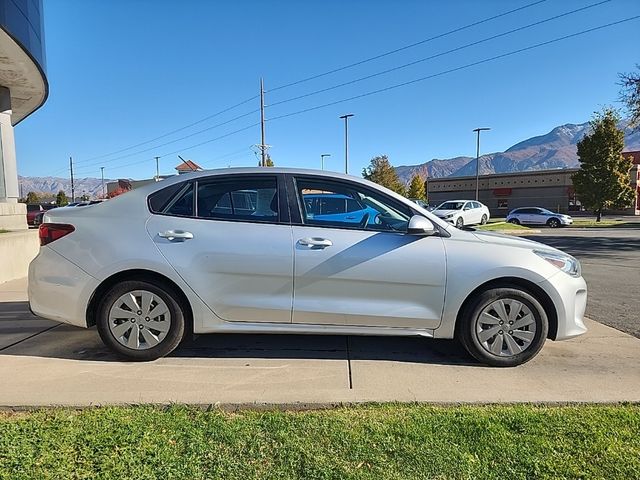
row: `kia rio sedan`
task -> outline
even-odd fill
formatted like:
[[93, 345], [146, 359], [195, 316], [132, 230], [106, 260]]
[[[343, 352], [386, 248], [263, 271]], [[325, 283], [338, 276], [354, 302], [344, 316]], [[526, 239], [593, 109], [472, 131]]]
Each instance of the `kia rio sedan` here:
[[[119, 354], [133, 360], [153, 360], [171, 353], [186, 335], [212, 333], [272, 333], [417, 336], [459, 340], [478, 361], [495, 366], [515, 366], [533, 358], [547, 339], [564, 340], [586, 332], [583, 320], [587, 293], [579, 262], [563, 252], [532, 241], [486, 233], [459, 230], [409, 200], [367, 180], [328, 172], [273, 168], [247, 168], [201, 172], [177, 176], [135, 190], [88, 209], [56, 209], [46, 213], [40, 232], [41, 247], [29, 270], [29, 299], [32, 312], [42, 317], [86, 328], [96, 326], [104, 343]], [[353, 200], [355, 214], [320, 215], [317, 199]]]

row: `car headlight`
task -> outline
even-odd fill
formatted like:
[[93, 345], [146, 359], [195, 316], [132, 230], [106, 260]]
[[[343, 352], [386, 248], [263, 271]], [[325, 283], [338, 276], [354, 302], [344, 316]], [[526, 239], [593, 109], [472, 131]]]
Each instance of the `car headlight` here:
[[452, 213], [445, 215], [444, 218], [447, 219], [451, 218], [455, 215]]
[[574, 277], [581, 277], [581, 266], [579, 261], [575, 258], [569, 255], [563, 253], [543, 250], [534, 250], [533, 252], [537, 255], [550, 263], [564, 272]]

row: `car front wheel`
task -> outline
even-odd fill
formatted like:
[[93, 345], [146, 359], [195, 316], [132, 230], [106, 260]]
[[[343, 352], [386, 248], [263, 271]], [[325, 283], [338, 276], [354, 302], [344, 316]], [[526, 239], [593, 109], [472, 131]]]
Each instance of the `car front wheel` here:
[[455, 225], [458, 229], [462, 229], [464, 225], [464, 221], [462, 217], [460, 217], [456, 220]]
[[508, 222], [515, 225], [519, 225], [520, 223], [520, 221], [516, 218], [512, 218], [508, 220]]
[[457, 336], [467, 351], [480, 362], [493, 366], [510, 367], [525, 363], [535, 356], [543, 346], [548, 332], [548, 318], [540, 302], [527, 292], [516, 287], [488, 289], [469, 302], [462, 313], [457, 330]]
[[115, 285], [106, 293], [98, 308], [97, 327], [103, 342], [115, 352], [132, 360], [145, 361], [154, 360], [170, 353], [179, 345], [185, 333], [185, 316], [175, 293], [167, 286], [159, 283], [135, 280], [122, 282]]
[[560, 227], [561, 223], [560, 222], [557, 218], [552, 218], [547, 221], [547, 225], [551, 228], [556, 228]]

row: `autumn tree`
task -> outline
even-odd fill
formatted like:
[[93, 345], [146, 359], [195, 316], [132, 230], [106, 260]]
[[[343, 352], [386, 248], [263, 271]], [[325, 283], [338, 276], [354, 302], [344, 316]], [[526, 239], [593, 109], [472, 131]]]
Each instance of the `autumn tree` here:
[[[266, 165], [264, 166], [270, 167], [274, 167], [275, 165], [272, 159], [268, 153], [266, 156]], [[258, 166], [262, 166], [262, 161], [258, 161]]]
[[637, 72], [619, 74], [620, 82], [622, 89], [620, 93], [620, 99], [624, 104], [628, 113], [630, 125], [636, 129], [640, 129], [640, 65], [636, 65]]
[[38, 196], [35, 192], [31, 191], [27, 193], [26, 202], [28, 204], [35, 204], [39, 203], [40, 200]]
[[425, 182], [421, 176], [416, 173], [412, 178], [409, 187], [407, 197], [411, 199], [426, 200]]
[[607, 107], [600, 112], [596, 112], [590, 123], [590, 132], [576, 145], [581, 169], [572, 176], [575, 192], [582, 203], [596, 215], [596, 221], [600, 222], [603, 210], [611, 208], [616, 209], [626, 208], [632, 204], [634, 196], [634, 192], [630, 184], [629, 172], [632, 167], [632, 158], [623, 156], [622, 151], [624, 147], [624, 132], [617, 127], [621, 117], [614, 109]]
[[57, 193], [56, 198], [56, 205], [59, 207], [68, 205], [69, 202], [65, 192], [61, 190]]
[[374, 182], [398, 193], [405, 196], [406, 189], [404, 184], [400, 180], [394, 168], [390, 163], [386, 155], [378, 156], [372, 158], [368, 167], [364, 168], [361, 175], [366, 179]]

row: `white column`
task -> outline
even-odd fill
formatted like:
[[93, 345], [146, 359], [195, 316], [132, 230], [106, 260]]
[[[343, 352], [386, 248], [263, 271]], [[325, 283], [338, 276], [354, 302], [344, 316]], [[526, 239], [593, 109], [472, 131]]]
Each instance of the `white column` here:
[[0, 202], [13, 203], [17, 203], [19, 196], [19, 190], [14, 134], [13, 127], [11, 123], [11, 111], [9, 110], [4, 112], [0, 112], [0, 132], [1, 136], [0, 140], [1, 144], [0, 163], [0, 175], [3, 177], [0, 180]]

